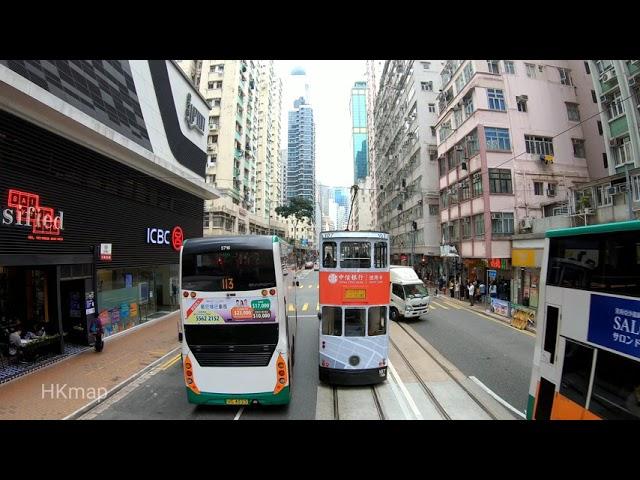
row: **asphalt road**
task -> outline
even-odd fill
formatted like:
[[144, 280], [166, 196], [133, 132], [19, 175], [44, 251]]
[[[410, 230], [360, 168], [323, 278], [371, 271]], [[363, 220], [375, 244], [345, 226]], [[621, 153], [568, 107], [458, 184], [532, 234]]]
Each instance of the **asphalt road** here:
[[434, 309], [430, 309], [430, 313], [419, 320], [404, 320], [405, 325], [410, 325], [445, 357], [467, 376], [474, 376], [495, 393], [519, 411], [524, 412], [527, 404], [528, 392], [532, 366], [535, 337], [528, 332], [520, 331], [501, 321], [490, 319], [462, 308], [455, 308], [454, 304], [448, 303], [437, 297], [431, 297]]

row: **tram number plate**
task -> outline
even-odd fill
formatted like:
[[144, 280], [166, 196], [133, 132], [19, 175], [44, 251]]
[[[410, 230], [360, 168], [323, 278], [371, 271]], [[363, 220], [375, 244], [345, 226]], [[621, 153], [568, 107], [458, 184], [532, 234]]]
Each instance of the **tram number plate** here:
[[366, 290], [364, 289], [345, 289], [344, 292], [343, 299], [348, 300], [362, 300], [366, 299]]
[[249, 400], [247, 399], [227, 399], [226, 402], [227, 405], [247, 405], [249, 404]]

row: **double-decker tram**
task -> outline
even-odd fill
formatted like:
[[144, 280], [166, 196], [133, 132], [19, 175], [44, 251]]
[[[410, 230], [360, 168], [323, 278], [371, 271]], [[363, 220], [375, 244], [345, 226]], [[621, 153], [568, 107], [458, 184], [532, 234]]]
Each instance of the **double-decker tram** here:
[[363, 385], [379, 383], [386, 379], [388, 360], [388, 321], [390, 297], [389, 236], [384, 232], [335, 231], [321, 233], [321, 247], [319, 295], [320, 312], [319, 345], [319, 372], [320, 380], [330, 384]]
[[182, 350], [185, 383], [189, 403], [214, 405], [283, 404], [289, 403], [297, 318], [295, 311], [288, 312], [288, 303], [295, 304], [295, 288], [285, 285], [285, 276], [295, 265], [292, 248], [276, 236], [245, 235], [229, 237], [211, 237], [185, 240], [181, 250], [180, 267]]
[[528, 419], [640, 419], [640, 221], [621, 222], [547, 231], [542, 266], [539, 308], [537, 316], [537, 332], [527, 412]]

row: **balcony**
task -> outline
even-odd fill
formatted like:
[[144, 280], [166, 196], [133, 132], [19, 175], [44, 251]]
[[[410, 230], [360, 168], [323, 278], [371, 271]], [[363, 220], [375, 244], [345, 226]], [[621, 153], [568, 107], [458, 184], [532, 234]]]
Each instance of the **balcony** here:
[[239, 142], [241, 143], [242, 137], [242, 133], [237, 131], [235, 131], [235, 139]]
[[239, 160], [242, 159], [243, 155], [243, 154], [242, 150], [238, 149], [235, 149], [234, 156], [235, 158]]

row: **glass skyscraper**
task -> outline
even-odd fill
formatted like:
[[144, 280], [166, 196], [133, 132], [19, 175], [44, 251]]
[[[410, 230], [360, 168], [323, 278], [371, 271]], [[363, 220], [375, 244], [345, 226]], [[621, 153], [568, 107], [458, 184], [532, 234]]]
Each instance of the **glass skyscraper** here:
[[352, 88], [351, 103], [352, 126], [353, 140], [354, 176], [354, 184], [364, 180], [368, 173], [368, 150], [367, 145], [368, 141], [367, 130], [367, 125], [366, 92], [367, 86], [365, 81], [357, 81]]
[[287, 199], [300, 196], [309, 200], [315, 204], [315, 129], [313, 115], [313, 110], [302, 96], [294, 102], [294, 109], [288, 112], [288, 149], [287, 172]]

